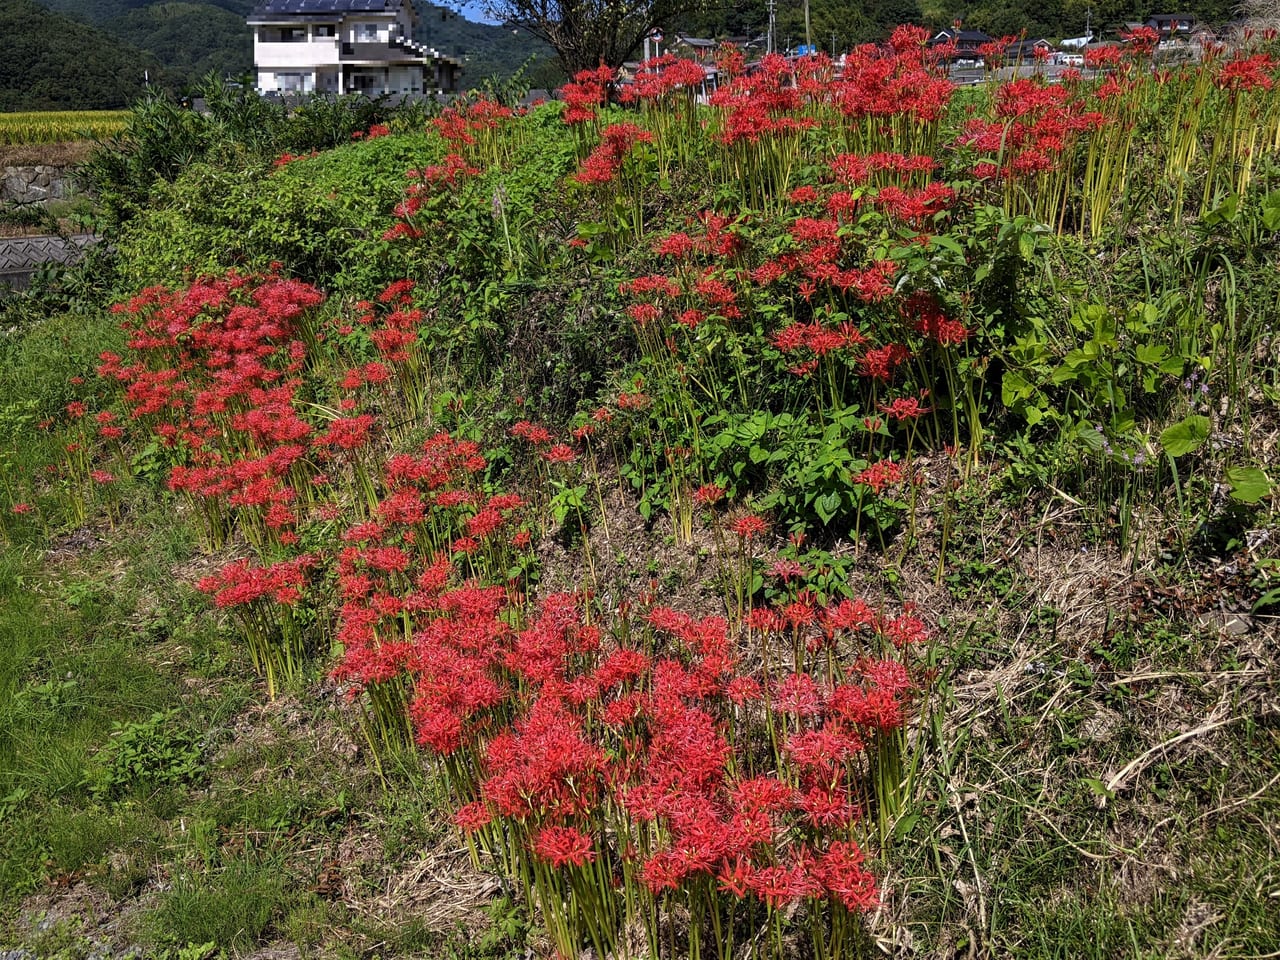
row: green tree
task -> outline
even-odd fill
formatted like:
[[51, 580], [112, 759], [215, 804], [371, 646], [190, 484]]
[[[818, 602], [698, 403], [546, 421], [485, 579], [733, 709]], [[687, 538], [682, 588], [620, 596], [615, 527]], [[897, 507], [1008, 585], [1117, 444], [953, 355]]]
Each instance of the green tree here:
[[0, 110], [103, 109], [124, 107], [143, 92], [144, 70], [154, 75], [159, 65], [155, 59], [122, 43], [96, 29], [47, 10], [31, 0], [5, 0], [0, 5], [0, 37], [4, 37], [5, 51], [0, 57]]
[[684, 14], [696, 7], [702, 0], [486, 0], [485, 13], [490, 18], [522, 28], [551, 45], [568, 75], [603, 64], [618, 68], [640, 47], [644, 38], [656, 28], [674, 23]]

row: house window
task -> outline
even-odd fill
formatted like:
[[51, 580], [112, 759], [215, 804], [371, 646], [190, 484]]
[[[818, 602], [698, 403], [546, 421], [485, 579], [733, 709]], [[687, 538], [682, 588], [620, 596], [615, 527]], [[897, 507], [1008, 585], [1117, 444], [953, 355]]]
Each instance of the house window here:
[[281, 28], [280, 33], [280, 41], [288, 43], [293, 42], [306, 42], [307, 38], [305, 27], [291, 28]]
[[379, 38], [378, 35], [378, 24], [374, 23], [360, 23], [355, 25], [354, 38], [356, 42], [377, 42]]
[[314, 29], [314, 35], [318, 38], [333, 38], [336, 34], [336, 29], [334, 25], [330, 24], [328, 25], [317, 25]]
[[278, 87], [281, 92], [292, 93], [301, 92], [304, 87], [304, 74], [300, 73], [277, 73], [277, 79]]

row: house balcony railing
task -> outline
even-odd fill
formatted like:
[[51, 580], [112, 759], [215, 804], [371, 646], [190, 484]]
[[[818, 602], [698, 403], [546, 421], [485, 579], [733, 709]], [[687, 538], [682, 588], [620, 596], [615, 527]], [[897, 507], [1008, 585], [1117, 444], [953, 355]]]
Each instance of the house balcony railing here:
[[421, 60], [421, 55], [406, 44], [392, 40], [392, 42], [345, 42], [340, 45], [341, 62], [412, 62]]

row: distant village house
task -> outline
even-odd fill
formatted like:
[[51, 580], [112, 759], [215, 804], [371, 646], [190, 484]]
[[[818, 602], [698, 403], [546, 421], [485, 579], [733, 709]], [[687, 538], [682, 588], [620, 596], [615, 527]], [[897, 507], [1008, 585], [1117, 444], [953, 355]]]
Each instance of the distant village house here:
[[455, 92], [462, 63], [412, 39], [418, 17], [410, 0], [263, 0], [251, 13], [247, 21], [254, 33], [254, 58], [258, 92], [265, 94], [317, 94], [416, 95]]

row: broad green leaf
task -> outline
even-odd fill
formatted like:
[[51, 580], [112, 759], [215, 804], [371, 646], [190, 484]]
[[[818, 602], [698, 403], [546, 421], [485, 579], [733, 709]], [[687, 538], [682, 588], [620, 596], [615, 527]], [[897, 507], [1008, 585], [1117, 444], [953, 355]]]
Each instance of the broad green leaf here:
[[1024, 378], [1018, 371], [1006, 371], [1002, 379], [1002, 401], [1006, 407], [1011, 407], [1016, 403], [1029, 397], [1034, 393], [1035, 387]]
[[841, 502], [840, 494], [833, 492], [828, 492], [818, 497], [814, 503], [815, 511], [824, 524], [829, 524], [839, 511]]
[[1231, 489], [1230, 497], [1238, 502], [1246, 504], [1256, 504], [1271, 493], [1271, 485], [1269, 479], [1264, 471], [1258, 468], [1246, 467], [1233, 467], [1226, 471], [1227, 482]]
[[941, 247], [957, 254], [964, 255], [964, 249], [958, 242], [948, 235], [932, 235], [930, 238], [930, 245]]
[[1135, 355], [1138, 362], [1142, 364], [1153, 365], [1159, 365], [1164, 359], [1168, 352], [1167, 347], [1161, 344], [1141, 344], [1136, 348]]
[[1063, 364], [1054, 370], [1050, 378], [1052, 384], [1059, 385], [1074, 381], [1078, 376], [1078, 368], [1086, 361], [1080, 351], [1072, 351], [1064, 360]]
[[1262, 214], [1261, 218], [1263, 226], [1266, 230], [1273, 232], [1280, 230], [1280, 190], [1275, 190], [1264, 197], [1261, 202]]
[[1228, 223], [1234, 220], [1238, 211], [1240, 199], [1238, 194], [1231, 193], [1219, 205], [1204, 215], [1204, 223], [1208, 225], [1215, 225], [1224, 222]]
[[1160, 434], [1159, 443], [1166, 453], [1175, 458], [1180, 457], [1199, 448], [1208, 438], [1211, 425], [1209, 417], [1200, 415], [1193, 415], [1167, 428]]
[[1076, 430], [1077, 434], [1085, 445], [1095, 452], [1100, 452], [1105, 449], [1107, 442], [1107, 437], [1102, 431], [1087, 423], [1081, 423]]
[[895, 840], [900, 840], [909, 835], [920, 819], [920, 815], [912, 813], [901, 817], [894, 826], [893, 831], [893, 836]]

